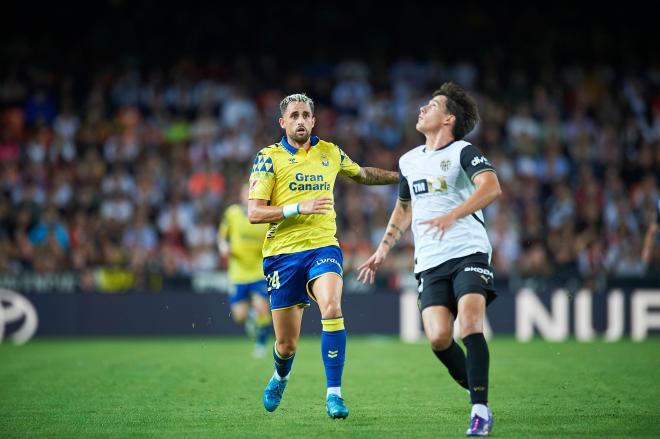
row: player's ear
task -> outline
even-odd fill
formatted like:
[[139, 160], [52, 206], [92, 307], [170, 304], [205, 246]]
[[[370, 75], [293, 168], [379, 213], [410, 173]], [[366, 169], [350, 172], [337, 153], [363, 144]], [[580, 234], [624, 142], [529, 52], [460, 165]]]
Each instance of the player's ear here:
[[312, 129], [315, 125], [315, 120], [316, 122], [315, 116], [312, 116], [311, 121], [311, 127]]
[[283, 117], [280, 117], [279, 120], [280, 127], [283, 129], [285, 129], [286, 125], [285, 127], [285, 121]]

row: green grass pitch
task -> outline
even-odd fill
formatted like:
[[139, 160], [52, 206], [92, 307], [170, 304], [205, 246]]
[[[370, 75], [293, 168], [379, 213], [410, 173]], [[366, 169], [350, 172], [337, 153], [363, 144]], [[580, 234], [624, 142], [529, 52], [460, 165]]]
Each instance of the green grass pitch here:
[[[272, 358], [251, 359], [252, 342], [243, 338], [151, 339], [41, 339], [20, 347], [0, 344], [0, 438], [25, 437], [106, 437], [321, 438], [413, 438], [464, 437], [470, 409], [466, 392], [455, 385], [425, 344], [404, 344], [393, 338], [350, 337], [342, 392], [351, 413], [347, 420], [329, 420], [324, 411], [325, 382], [318, 337], [301, 340], [291, 379], [279, 410], [269, 414], [262, 408], [261, 393], [272, 372]], [[660, 437], [660, 338], [643, 343], [550, 343], [537, 341], [523, 345], [500, 337], [491, 342], [491, 403], [495, 417], [493, 437]]]

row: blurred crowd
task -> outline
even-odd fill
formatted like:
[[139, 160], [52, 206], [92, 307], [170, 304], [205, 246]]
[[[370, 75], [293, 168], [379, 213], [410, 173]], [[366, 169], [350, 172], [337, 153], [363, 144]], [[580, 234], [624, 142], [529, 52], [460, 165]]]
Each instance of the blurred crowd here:
[[[504, 192], [500, 200], [486, 211], [487, 226], [494, 249], [493, 264], [498, 273], [525, 277], [572, 273], [585, 278], [596, 275], [637, 276], [660, 269], [660, 256], [656, 248], [647, 263], [641, 257], [644, 235], [655, 218], [660, 189], [660, 69], [623, 72], [611, 66], [549, 65], [516, 69], [501, 59], [447, 63], [401, 59], [386, 65], [348, 59], [337, 63], [314, 61], [301, 66], [299, 73], [279, 74], [277, 61], [264, 57], [257, 60], [242, 59], [230, 65], [179, 60], [166, 68], [142, 69], [128, 67], [102, 70], [82, 79], [69, 72], [11, 67], [0, 71], [0, 273], [72, 271], [88, 277], [101, 267], [117, 267], [138, 275], [153, 271], [174, 275], [221, 269], [216, 244], [216, 230], [224, 207], [236, 202], [240, 184], [245, 182], [257, 150], [280, 140], [278, 101], [289, 93], [305, 92], [316, 101], [316, 135], [340, 145], [358, 164], [396, 170], [398, 157], [424, 140], [414, 129], [419, 108], [442, 82], [452, 80], [467, 88], [478, 101], [482, 121], [467, 139], [481, 149], [495, 166]], [[397, 196], [396, 186], [365, 187], [340, 178], [335, 191], [339, 238], [349, 272], [362, 262], [379, 242]], [[412, 239], [409, 233], [389, 259], [386, 270], [412, 269]]]

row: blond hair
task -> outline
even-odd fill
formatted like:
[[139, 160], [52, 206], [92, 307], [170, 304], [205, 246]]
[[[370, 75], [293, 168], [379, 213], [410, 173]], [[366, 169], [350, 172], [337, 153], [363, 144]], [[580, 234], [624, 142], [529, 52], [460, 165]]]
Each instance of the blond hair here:
[[314, 113], [314, 103], [312, 99], [307, 96], [303, 93], [299, 93], [297, 94], [293, 94], [286, 97], [280, 102], [280, 107], [281, 115], [284, 116], [287, 106], [292, 102], [300, 102], [309, 104], [312, 114]]

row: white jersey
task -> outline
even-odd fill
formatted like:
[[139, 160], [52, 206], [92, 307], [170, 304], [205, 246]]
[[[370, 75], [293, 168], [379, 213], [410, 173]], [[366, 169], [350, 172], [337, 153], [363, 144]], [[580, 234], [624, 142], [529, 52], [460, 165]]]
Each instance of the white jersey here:
[[428, 227], [420, 222], [447, 214], [467, 199], [477, 189], [472, 180], [479, 173], [495, 170], [479, 150], [468, 142], [460, 140], [451, 143], [437, 150], [427, 150], [424, 145], [414, 148], [402, 156], [399, 161], [401, 180], [399, 190], [399, 199], [412, 201], [412, 226], [415, 248], [415, 274], [437, 266], [451, 259], [470, 255], [478, 252], [488, 254], [490, 260], [492, 249], [485, 229], [483, 213], [481, 210], [458, 220], [453, 226], [446, 231], [441, 239], [434, 238], [433, 230], [425, 233]]

